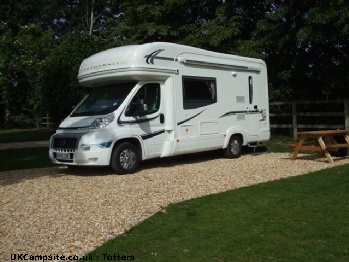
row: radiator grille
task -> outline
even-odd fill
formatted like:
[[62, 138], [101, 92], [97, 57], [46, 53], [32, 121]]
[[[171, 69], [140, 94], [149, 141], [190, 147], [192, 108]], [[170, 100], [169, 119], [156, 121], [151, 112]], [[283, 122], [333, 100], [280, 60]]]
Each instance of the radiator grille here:
[[77, 138], [63, 138], [57, 137], [59, 138], [54, 138], [53, 144], [53, 148], [56, 149], [76, 149], [77, 145]]

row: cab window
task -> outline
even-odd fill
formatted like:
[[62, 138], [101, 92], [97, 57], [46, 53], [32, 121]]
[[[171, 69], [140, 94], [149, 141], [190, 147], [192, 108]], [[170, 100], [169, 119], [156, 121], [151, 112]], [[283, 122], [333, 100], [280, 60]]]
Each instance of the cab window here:
[[[126, 114], [130, 116], [133, 115], [147, 115], [152, 114], [158, 111], [160, 107], [160, 96], [161, 98], [160, 89], [160, 84], [158, 83], [149, 83], [145, 84], [138, 90], [136, 94], [133, 98], [127, 111]], [[143, 109], [138, 109], [141, 107]]]

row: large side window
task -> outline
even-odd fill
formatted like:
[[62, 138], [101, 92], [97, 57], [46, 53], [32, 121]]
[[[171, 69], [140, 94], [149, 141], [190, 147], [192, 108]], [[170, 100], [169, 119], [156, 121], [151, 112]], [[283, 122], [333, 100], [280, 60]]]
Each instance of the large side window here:
[[192, 109], [209, 105], [217, 102], [217, 90], [216, 79], [214, 78], [195, 77], [183, 76], [183, 109]]
[[130, 116], [131, 115], [137, 115], [137, 109], [139, 112], [139, 105], [145, 105], [142, 107], [144, 110], [144, 114], [147, 115], [154, 113], [158, 111], [160, 107], [160, 100], [161, 96], [160, 91], [160, 84], [158, 83], [148, 83], [146, 84], [145, 84], [138, 90], [136, 94], [133, 98], [129, 107], [126, 113], [126, 115]]

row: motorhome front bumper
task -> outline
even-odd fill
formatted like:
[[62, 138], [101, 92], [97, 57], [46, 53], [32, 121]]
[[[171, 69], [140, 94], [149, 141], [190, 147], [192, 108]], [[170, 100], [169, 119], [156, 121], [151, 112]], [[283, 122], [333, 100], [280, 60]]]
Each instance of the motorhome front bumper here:
[[53, 163], [57, 164], [78, 165], [109, 165], [110, 153], [110, 148], [112, 144], [112, 141], [103, 141], [95, 143], [83, 143], [82, 135], [76, 134], [71, 135], [65, 134], [58, 134], [53, 136], [51, 140], [50, 147], [49, 155]]

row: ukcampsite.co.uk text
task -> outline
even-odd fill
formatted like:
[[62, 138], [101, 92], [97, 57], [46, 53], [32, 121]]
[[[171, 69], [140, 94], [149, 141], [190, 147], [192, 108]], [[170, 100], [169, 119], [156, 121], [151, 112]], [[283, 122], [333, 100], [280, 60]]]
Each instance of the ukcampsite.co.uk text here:
[[43, 261], [41, 262], [49, 261], [75, 261], [79, 260], [84, 261], [97, 261], [100, 259], [104, 261], [128, 261], [135, 260], [134, 256], [132, 255], [109, 254], [102, 254], [102, 256], [97, 256], [87, 255], [80, 257], [76, 255], [67, 256], [63, 255], [56, 254], [50, 255], [39, 255], [19, 254], [11, 254], [11, 260], [24, 261]]

